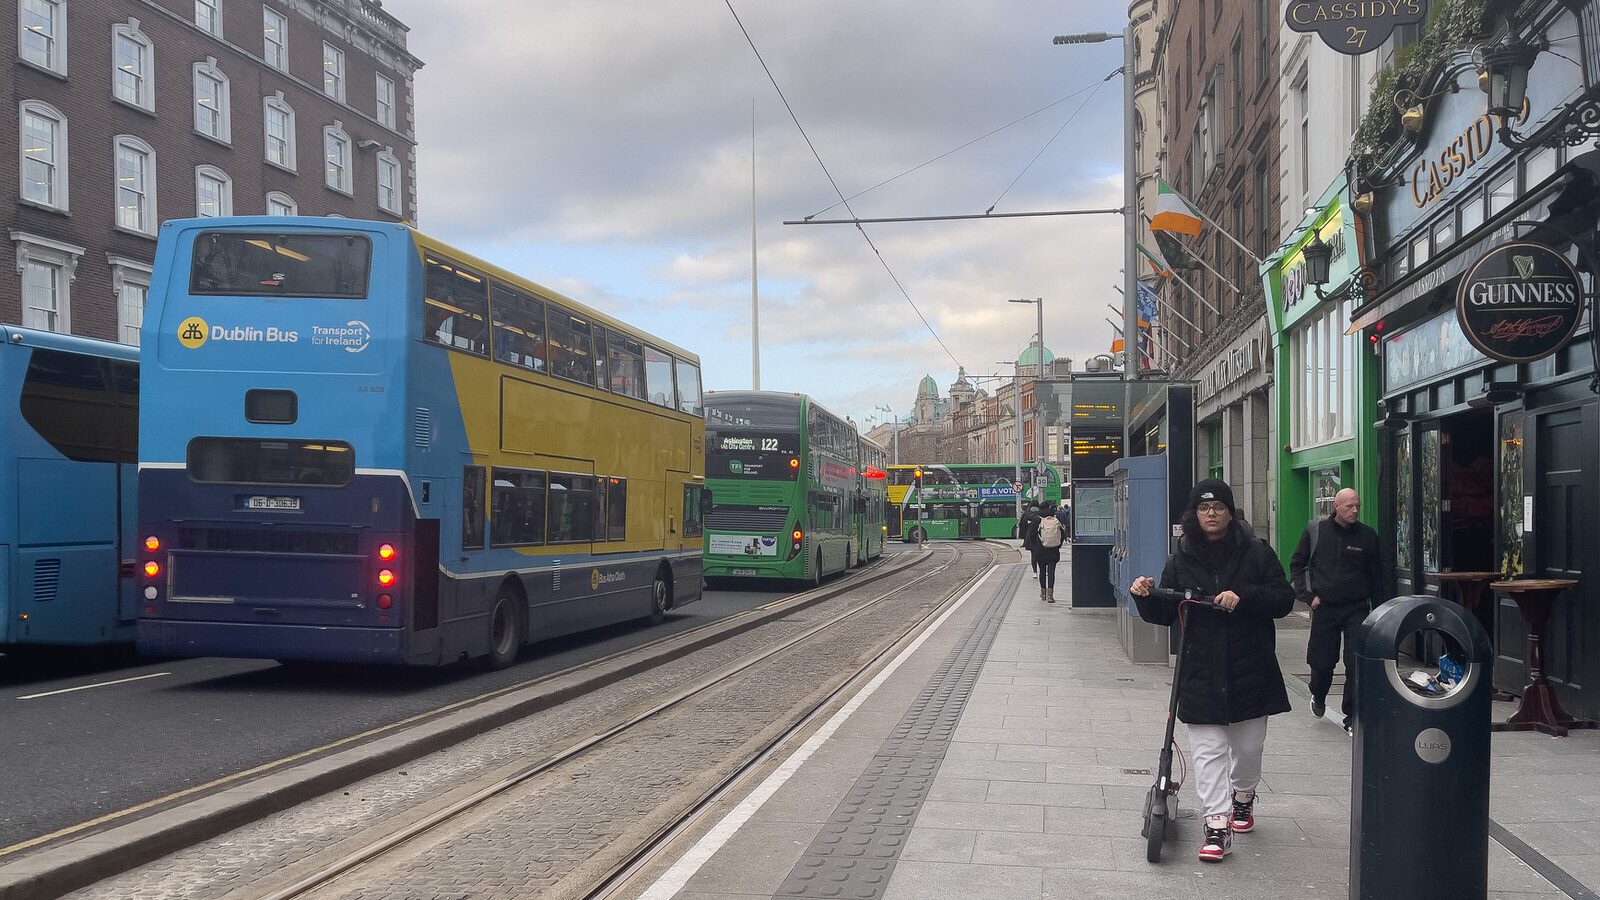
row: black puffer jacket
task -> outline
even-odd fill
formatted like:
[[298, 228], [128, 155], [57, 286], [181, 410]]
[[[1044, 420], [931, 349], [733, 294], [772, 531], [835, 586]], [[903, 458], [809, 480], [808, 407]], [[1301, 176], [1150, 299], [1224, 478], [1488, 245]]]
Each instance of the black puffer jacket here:
[[[1187, 606], [1184, 615], [1188, 636], [1179, 689], [1179, 719], [1187, 724], [1225, 725], [1291, 710], [1275, 651], [1275, 620], [1290, 613], [1295, 597], [1276, 555], [1265, 541], [1255, 538], [1248, 525], [1236, 520], [1230, 527], [1225, 551], [1215, 555], [1203, 553], [1188, 536], [1180, 540], [1179, 552], [1168, 560], [1159, 582], [1160, 587], [1177, 590], [1192, 589], [1209, 595], [1232, 589], [1241, 599], [1233, 612]], [[1161, 626], [1174, 623], [1178, 604], [1145, 597], [1134, 598], [1142, 619]]]

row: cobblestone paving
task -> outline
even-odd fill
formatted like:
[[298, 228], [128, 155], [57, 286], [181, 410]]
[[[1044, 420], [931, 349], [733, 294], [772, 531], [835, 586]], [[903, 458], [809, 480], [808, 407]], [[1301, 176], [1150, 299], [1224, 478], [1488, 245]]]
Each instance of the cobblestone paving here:
[[[860, 603], [860, 596], [877, 596], [930, 570], [924, 565], [865, 587], [858, 595], [835, 598], [556, 707], [312, 801], [72, 894], [80, 900], [119, 898], [175, 900], [255, 897], [319, 855], [334, 857], [371, 841], [390, 824], [447, 793], [490, 782], [621, 715], [649, 704], [665, 687], [686, 684], [743, 656], [803, 631], [814, 620]], [[592, 757], [573, 762], [561, 771], [568, 795], [545, 794], [552, 782], [539, 780], [534, 797], [522, 800], [560, 812], [541, 818], [540, 830], [548, 844], [518, 854], [517, 875], [526, 884], [550, 884], [590, 857], [596, 844], [617, 837], [617, 823], [644, 823], [655, 807], [619, 814], [617, 801], [632, 790], [659, 801], [700, 775], [704, 759], [742, 745], [751, 738], [709, 738], [707, 729], [660, 732], [660, 725], [650, 727], [654, 739], [679, 742], [655, 752], [635, 736], [607, 752], [612, 764], [597, 768]], [[498, 882], [515, 897], [511, 882], [489, 876], [503, 861], [502, 851], [465, 847], [451, 852], [448, 877], [432, 878], [425, 873], [392, 893], [361, 896], [490, 896]], [[940, 591], [936, 583], [925, 583], [853, 622], [860, 640], [781, 656], [786, 660], [813, 655], [823, 671], [839, 670], [850, 652], [860, 653], [869, 635], [904, 625]], [[767, 696], [759, 714], [736, 696], [719, 692], [693, 706], [725, 721], [758, 725], [781, 713], [781, 697]], [[941, 576], [938, 584], [952, 584], [987, 563], [988, 553], [970, 547], [969, 558]], [[805, 679], [784, 675], [791, 687], [821, 684], [826, 675], [812, 672]], [[679, 743], [698, 748], [689, 764]], [[435, 840], [452, 833], [440, 829]]]

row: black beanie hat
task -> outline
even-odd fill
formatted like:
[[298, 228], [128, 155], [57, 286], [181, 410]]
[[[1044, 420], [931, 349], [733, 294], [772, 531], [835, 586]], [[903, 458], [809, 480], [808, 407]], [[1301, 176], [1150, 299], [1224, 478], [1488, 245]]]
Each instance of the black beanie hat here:
[[1237, 514], [1232, 490], [1226, 483], [1219, 479], [1205, 479], [1195, 484], [1189, 495], [1187, 508], [1192, 511], [1203, 501], [1219, 501], [1226, 505], [1231, 516]]

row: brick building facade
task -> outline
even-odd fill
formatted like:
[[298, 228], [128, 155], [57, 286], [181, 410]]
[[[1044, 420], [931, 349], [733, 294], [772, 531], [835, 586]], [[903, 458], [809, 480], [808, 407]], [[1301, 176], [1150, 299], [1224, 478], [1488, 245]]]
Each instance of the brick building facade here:
[[16, 12], [0, 15], [0, 46], [8, 51], [9, 92], [0, 108], [0, 144], [16, 162], [0, 164], [0, 204], [11, 265], [0, 276], [0, 321], [136, 344], [160, 220], [199, 215], [289, 213], [414, 222], [417, 216], [413, 76], [422, 63], [406, 51], [406, 27], [369, 0], [15, 0]]

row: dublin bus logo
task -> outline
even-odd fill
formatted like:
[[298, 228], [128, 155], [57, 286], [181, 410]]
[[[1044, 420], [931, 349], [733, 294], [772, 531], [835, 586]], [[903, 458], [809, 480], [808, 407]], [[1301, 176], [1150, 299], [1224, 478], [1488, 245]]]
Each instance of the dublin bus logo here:
[[178, 335], [181, 344], [188, 349], [195, 349], [206, 343], [208, 334], [208, 326], [204, 319], [197, 317], [189, 317], [179, 324]]

